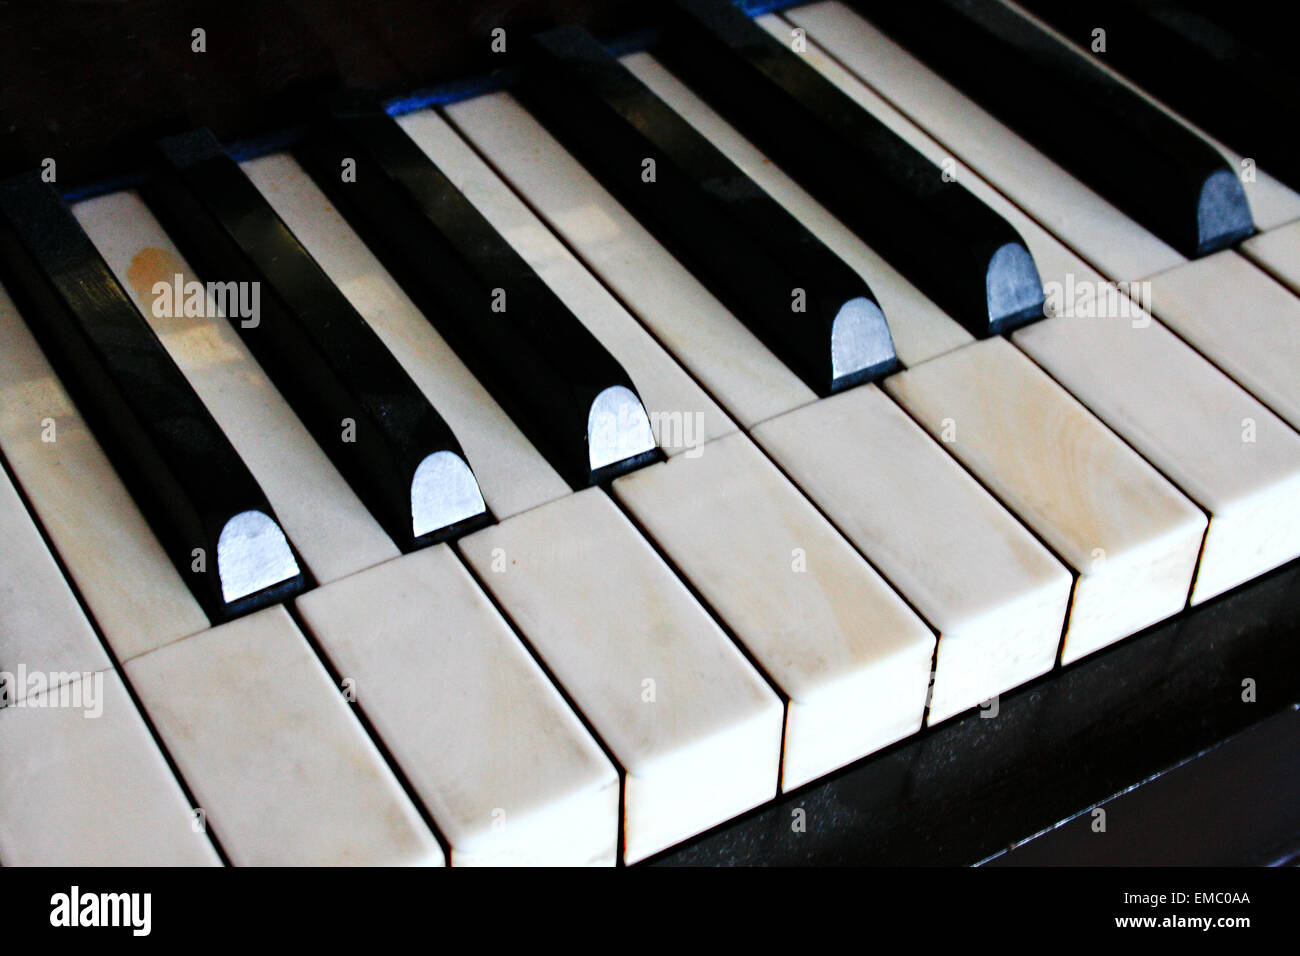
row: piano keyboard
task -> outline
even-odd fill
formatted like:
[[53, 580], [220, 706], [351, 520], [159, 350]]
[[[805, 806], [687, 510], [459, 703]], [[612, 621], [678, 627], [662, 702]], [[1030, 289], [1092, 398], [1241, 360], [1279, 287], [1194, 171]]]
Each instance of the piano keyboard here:
[[1186, 116], [1081, 42], [1075, 25], [1036, 2], [812, 3], [750, 18], [721, 0], [677, 0], [652, 47], [616, 57], [576, 26], [533, 37], [514, 86], [392, 116], [361, 96], [326, 104], [287, 149], [237, 161], [204, 129], [161, 141], [145, 184], [68, 203], [36, 173], [0, 184], [0, 704], [0, 865], [608, 865], [638, 862], [1286, 564], [1300, 555], [1300, 203], [1292, 170], [1256, 171], [1240, 126], [1208, 109]]

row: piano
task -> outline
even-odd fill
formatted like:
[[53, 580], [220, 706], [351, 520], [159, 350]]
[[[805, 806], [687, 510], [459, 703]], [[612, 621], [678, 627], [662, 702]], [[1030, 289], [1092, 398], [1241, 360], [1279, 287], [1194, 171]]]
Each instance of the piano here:
[[108, 3], [4, 12], [0, 231], [0, 866], [665, 865], [1167, 863], [1277, 864], [1300, 854], [1300, 176], [1275, 118], [1300, 92], [1293, 61], [1242, 4], [1112, 0], [1083, 12], [1033, 0], [941, 0], [731, 4], [728, 0], [330, 3], [316, 5]]

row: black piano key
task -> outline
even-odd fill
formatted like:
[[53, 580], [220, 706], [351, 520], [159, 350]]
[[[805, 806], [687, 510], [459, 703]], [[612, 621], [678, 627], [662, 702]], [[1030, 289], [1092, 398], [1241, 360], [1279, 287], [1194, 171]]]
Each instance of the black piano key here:
[[19, 309], [166, 550], [206, 613], [216, 622], [296, 594], [305, 585], [299, 563], [260, 487], [56, 192], [34, 173], [0, 183], [0, 269]]
[[1254, 233], [1254, 225], [1243, 188], [1235, 173], [1211, 145], [1071, 47], [999, 0], [914, 0], [908, 3], [855, 1], [852, 5], [992, 114], [1143, 226], [1188, 257], [1200, 256], [1228, 246]]
[[533, 38], [533, 55], [516, 90], [523, 101], [578, 160], [741, 320], [819, 395], [888, 374], [898, 366], [886, 319], [866, 283], [789, 213], [579, 27], [550, 30]]
[[1022, 5], [1100, 61], [1118, 71], [1213, 136], [1291, 186], [1300, 189], [1300, 157], [1294, 147], [1294, 130], [1277, 118], [1289, 115], [1300, 102], [1300, 76], [1232, 32], [1232, 25], [1249, 19], [1232, 8], [1224, 26], [1184, 4], [1153, 0], [1095, 0], [1084, 7], [1047, 0], [1022, 0]]
[[335, 286], [209, 131], [199, 130], [159, 142], [163, 162], [156, 178], [141, 192], [199, 273], [211, 280], [256, 284], [261, 309], [255, 323], [233, 313], [227, 316], [260, 364], [395, 543], [405, 552], [483, 524], [489, 519], [478, 484], [452, 431], [363, 318]]
[[922, 291], [977, 337], [1008, 331], [1042, 316], [1043, 294], [1037, 270], [1023, 240], [1010, 225], [957, 182], [945, 180], [941, 170], [726, 0], [684, 0], [667, 6], [664, 36], [653, 52], [736, 127]]
[[[471, 203], [387, 114], [365, 98], [346, 98], [329, 108], [296, 151], [299, 160], [433, 325], [557, 471], [572, 486], [579, 489], [655, 459], [660, 455], [645, 411], [628, 374]], [[355, 176], [342, 176], [345, 159], [355, 164]]]

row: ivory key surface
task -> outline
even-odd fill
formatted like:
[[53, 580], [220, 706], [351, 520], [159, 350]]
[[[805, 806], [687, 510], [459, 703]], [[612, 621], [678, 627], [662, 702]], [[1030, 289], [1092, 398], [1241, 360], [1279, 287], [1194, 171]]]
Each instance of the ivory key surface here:
[[277, 605], [163, 647], [127, 662], [125, 672], [232, 863], [239, 865], [442, 865], [442, 850], [349, 706], [283, 607]]
[[622, 767], [624, 774], [624, 858], [633, 863], [771, 798], [777, 792], [783, 710], [779, 698], [600, 488], [591, 488], [524, 513], [462, 539], [457, 546]]
[[358, 702], [449, 843], [451, 865], [520, 865], [615, 864], [618, 841], [619, 783], [617, 772], [447, 544], [407, 555], [319, 589], [296, 601], [304, 621], [339, 673], [351, 681]]
[[1078, 575], [1061, 653], [1065, 664], [1178, 611], [1186, 604], [1207, 522], [1205, 515], [1053, 380], [1004, 339], [994, 338], [970, 345], [888, 379], [884, 386], [890, 394], [1063, 559]]
[[1072, 587], [1070, 574], [1034, 537], [875, 385], [856, 388], [763, 423], [753, 430], [754, 438], [833, 523], [939, 633], [928, 720], [932, 724], [974, 706], [1053, 668]]
[[782, 786], [787, 791], [920, 729], [935, 641], [929, 629], [745, 435], [733, 435], [702, 446], [698, 456], [683, 456], [618, 478], [613, 491], [739, 640], [787, 698]]

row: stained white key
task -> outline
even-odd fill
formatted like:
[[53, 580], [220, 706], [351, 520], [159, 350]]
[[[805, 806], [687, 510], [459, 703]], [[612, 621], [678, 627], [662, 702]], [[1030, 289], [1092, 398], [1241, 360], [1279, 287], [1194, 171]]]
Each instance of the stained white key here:
[[293, 158], [281, 152], [242, 163], [241, 168], [316, 261], [370, 325], [451, 428], [463, 447], [489, 508], [499, 519], [570, 493], [569, 487], [464, 365]]
[[338, 672], [353, 683], [356, 699], [449, 843], [451, 865], [518, 865], [615, 864], [618, 840], [619, 780], [615, 769], [446, 544], [411, 554], [319, 589], [296, 601], [302, 617]]
[[45, 675], [103, 671], [112, 665], [8, 477], [0, 471], [0, 595], [0, 708], [11, 705], [25, 698], [29, 684], [17, 676], [20, 668]]
[[1300, 555], [1300, 436], [1157, 322], [1136, 327], [1129, 318], [1063, 317], [1040, 322], [1019, 331], [1012, 337], [1017, 345], [1103, 419], [1209, 514], [1210, 520], [1191, 597], [1194, 605]]
[[1061, 661], [1067, 663], [1180, 610], [1187, 600], [1206, 525], [1205, 515], [1032, 362], [1005, 340], [997, 337], [968, 346], [886, 380], [885, 388], [1057, 553], [1077, 574]]
[[603, 492], [594, 487], [530, 511], [463, 539], [458, 546], [625, 771], [624, 808], [625, 858], [630, 864], [771, 798], [777, 790], [783, 708], [778, 697]]
[[71, 401], [5, 291], [0, 288], [0, 445], [17, 479], [114, 653], [122, 661], [208, 627], [208, 620], [172, 564]]
[[438, 114], [430, 109], [407, 114], [398, 121], [407, 134], [472, 203], [630, 375], [645, 406], [661, 448], [670, 456], [697, 448], [709, 440], [737, 430], [725, 414], [511, 190]]
[[928, 722], [936, 723], [1051, 669], [1055, 661], [1071, 589], [1071, 575], [1040, 543], [875, 386], [863, 386], [773, 419], [755, 428], [752, 434], [884, 576], [940, 632]]
[[620, 62], [742, 170], [753, 181], [790, 211], [804, 226], [867, 281], [885, 313], [899, 360], [910, 366], [972, 341], [972, 336], [919, 291], [739, 133], [647, 52], [622, 57]]
[[353, 865], [442, 864], [442, 850], [356, 718], [286, 611], [277, 605], [164, 647], [126, 663], [126, 673], [231, 861], [237, 865]]
[[1237, 252], [1226, 250], [1151, 277], [1152, 309], [1167, 325], [1293, 426], [1300, 429], [1300, 299]]
[[171, 287], [176, 280], [201, 282], [137, 194], [127, 190], [77, 204], [72, 210], [122, 285], [129, 292], [167, 351], [221, 427], [266, 494], [284, 528], [319, 582], [334, 580], [396, 556], [399, 551], [347, 484], [252, 356], [229, 321], [210, 308], [208, 316], [160, 317], [154, 311], [156, 282]]
[[659, 244], [540, 124], [507, 93], [476, 97], [445, 108], [449, 120], [597, 275], [743, 428], [813, 400], [816, 395]]
[[685, 456], [620, 477], [613, 491], [728, 626], [787, 698], [782, 786], [787, 791], [920, 729], [935, 642], [929, 629], [752, 443], [747, 436], [735, 435], [704, 445], [697, 456]]
[[50, 691], [33, 694], [22, 705], [0, 709], [0, 749], [4, 767], [0, 775], [0, 864], [7, 866], [169, 866], [219, 865], [220, 861], [203, 828], [199, 826], [187, 800], [114, 670], [89, 673]]

